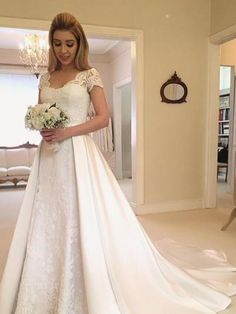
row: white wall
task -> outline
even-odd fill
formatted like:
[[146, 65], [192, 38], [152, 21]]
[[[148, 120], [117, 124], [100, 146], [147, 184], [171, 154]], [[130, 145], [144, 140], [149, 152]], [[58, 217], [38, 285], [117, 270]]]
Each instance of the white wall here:
[[235, 70], [236, 68], [236, 39], [229, 41], [220, 45], [220, 63], [221, 65], [225, 65], [234, 66]]
[[90, 56], [90, 62], [93, 66], [97, 68], [101, 75], [104, 83], [105, 91], [106, 95], [109, 105], [111, 115], [113, 118], [113, 85], [127, 78], [131, 77], [131, 52], [130, 43], [120, 41], [120, 43], [116, 46], [107, 54], [102, 57], [98, 55], [94, 55]]
[[[79, 1], [75, 0], [66, 1], [62, 0], [54, 1], [41, 0], [33, 2], [28, 0], [14, 1], [14, 6], [11, 1], [0, 0], [1, 16], [6, 17], [42, 20], [50, 21], [57, 13], [66, 11], [74, 14], [83, 25], [93, 25], [142, 30], [144, 35], [144, 92], [144, 112], [143, 119], [145, 128], [143, 135], [144, 142], [145, 208], [144, 212], [158, 208], [164, 209], [189, 208], [201, 207], [204, 194], [204, 188], [206, 116], [208, 76], [208, 44], [210, 29], [210, 0], [200, 0], [196, 1], [184, 0], [173, 1], [159, 0], [152, 1], [136, 0], [125, 1], [121, 0], [99, 1], [83, 0]], [[161, 85], [172, 75], [175, 70], [188, 87], [187, 103], [176, 105], [170, 105], [161, 102], [159, 93]], [[227, 22], [227, 16], [223, 16], [228, 2], [234, 3], [232, 15], [236, 15], [236, 2], [232, 0], [218, 1], [218, 3], [222, 2], [221, 9], [218, 16]]]
[[211, 0], [211, 34], [214, 34], [227, 28], [235, 24], [236, 24], [236, 1], [234, 0]]

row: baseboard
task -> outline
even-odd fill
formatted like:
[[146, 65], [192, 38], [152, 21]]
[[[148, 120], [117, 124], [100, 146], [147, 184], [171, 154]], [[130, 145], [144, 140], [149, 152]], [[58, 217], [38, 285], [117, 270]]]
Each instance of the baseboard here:
[[134, 210], [137, 215], [151, 214], [156, 213], [170, 212], [177, 211], [189, 210], [198, 209], [204, 208], [204, 203], [202, 199], [192, 199], [188, 200], [183, 200], [169, 201], [157, 203], [152, 203], [141, 205], [135, 207]]

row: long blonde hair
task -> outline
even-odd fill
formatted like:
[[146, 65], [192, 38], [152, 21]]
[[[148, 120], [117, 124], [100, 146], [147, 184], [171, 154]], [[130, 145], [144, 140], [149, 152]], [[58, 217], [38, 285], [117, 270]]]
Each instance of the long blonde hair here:
[[77, 40], [78, 46], [77, 52], [75, 58], [75, 67], [80, 71], [86, 70], [91, 68], [88, 62], [88, 58], [89, 48], [86, 36], [82, 27], [76, 18], [72, 15], [68, 13], [58, 13], [54, 18], [51, 24], [49, 32], [49, 55], [48, 70], [50, 73], [56, 70], [60, 69], [60, 63], [56, 57], [53, 47], [53, 35], [56, 30], [64, 30], [69, 31], [75, 36]]

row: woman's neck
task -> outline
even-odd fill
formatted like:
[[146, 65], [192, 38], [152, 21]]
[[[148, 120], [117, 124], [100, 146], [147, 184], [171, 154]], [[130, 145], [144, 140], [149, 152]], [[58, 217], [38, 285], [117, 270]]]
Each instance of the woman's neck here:
[[65, 72], [69, 72], [77, 69], [76, 68], [74, 65], [67, 65], [65, 66], [61, 66], [59, 70], [60, 71]]

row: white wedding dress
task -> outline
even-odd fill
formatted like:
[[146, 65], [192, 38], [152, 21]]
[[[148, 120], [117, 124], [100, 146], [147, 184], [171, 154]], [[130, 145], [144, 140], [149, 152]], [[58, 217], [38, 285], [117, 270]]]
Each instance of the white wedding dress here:
[[[171, 248], [176, 248], [176, 256], [172, 250], [168, 250], [168, 243], [160, 242], [159, 248], [153, 245], [135, 216], [105, 160], [89, 135], [74, 137], [61, 142], [59, 150], [55, 153], [44, 141], [40, 145], [36, 155], [15, 230], [0, 288], [0, 314], [179, 314], [216, 313], [226, 308], [231, 302], [229, 296], [236, 293], [236, 285], [233, 281], [233, 273], [236, 269], [226, 262], [225, 257], [215, 252], [202, 252], [199, 256], [197, 266], [185, 258], [183, 253], [183, 262], [179, 259], [178, 248], [174, 243]], [[75, 79], [58, 89], [50, 87], [49, 74], [43, 75], [40, 82], [41, 100], [46, 103], [57, 103], [71, 115], [71, 126], [86, 122], [90, 101], [89, 92], [95, 85], [103, 87], [97, 69], [93, 68], [79, 73]], [[193, 249], [189, 249], [189, 255], [197, 253]], [[207, 255], [215, 255], [208, 259]]]

